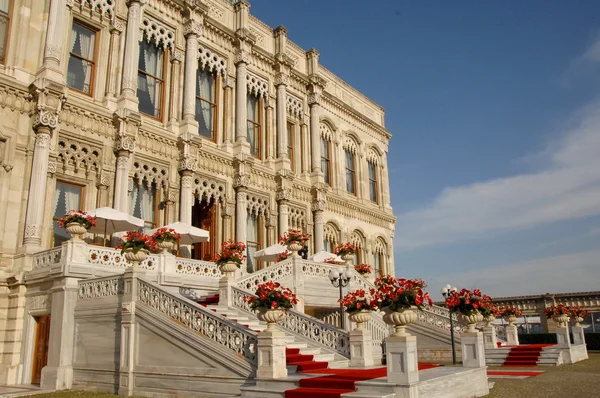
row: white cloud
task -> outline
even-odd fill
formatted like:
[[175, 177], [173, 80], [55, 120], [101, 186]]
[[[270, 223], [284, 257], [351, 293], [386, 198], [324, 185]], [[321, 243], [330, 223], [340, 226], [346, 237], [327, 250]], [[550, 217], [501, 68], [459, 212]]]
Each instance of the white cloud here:
[[[599, 290], [598, 282], [600, 278], [600, 250], [573, 253], [552, 257], [541, 258], [484, 269], [439, 277], [437, 279], [450, 281], [458, 287], [479, 288], [485, 293], [493, 297], [550, 293], [595, 291]], [[431, 291], [435, 291], [433, 285]]]
[[396, 243], [399, 250], [475, 239], [505, 231], [530, 228], [548, 223], [600, 215], [600, 102], [596, 102], [574, 115], [573, 126], [560, 135], [561, 139], [551, 143], [541, 154], [534, 155], [545, 159], [545, 165], [538, 171], [461, 186], [446, 188], [430, 203], [418, 209], [398, 216], [396, 230]]

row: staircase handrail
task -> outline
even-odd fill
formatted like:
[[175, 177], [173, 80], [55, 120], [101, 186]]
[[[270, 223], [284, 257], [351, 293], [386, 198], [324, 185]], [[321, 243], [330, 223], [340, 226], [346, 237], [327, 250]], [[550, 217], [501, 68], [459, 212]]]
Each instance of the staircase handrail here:
[[138, 278], [138, 300], [149, 307], [166, 315], [180, 324], [195, 331], [242, 356], [253, 364], [257, 364], [257, 333], [241, 325], [199, 305], [183, 297], [179, 297], [163, 289], [157, 284]]
[[[337, 353], [346, 358], [350, 358], [350, 348], [349, 333], [332, 325], [293, 309], [289, 309], [287, 315], [277, 324], [290, 333], [291, 333], [305, 338]], [[232, 286], [232, 306], [249, 314], [255, 314], [248, 302], [248, 298], [257, 296], [238, 287]]]
[[293, 275], [293, 263], [291, 258], [283, 261], [244, 276], [235, 282], [235, 286], [249, 291], [255, 289], [259, 284], [268, 282], [269, 281], [275, 281], [280, 280], [284, 277]]

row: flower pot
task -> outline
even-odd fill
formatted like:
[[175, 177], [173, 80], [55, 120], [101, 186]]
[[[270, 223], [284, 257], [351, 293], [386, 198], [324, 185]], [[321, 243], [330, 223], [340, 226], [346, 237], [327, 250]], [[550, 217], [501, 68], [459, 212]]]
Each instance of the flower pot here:
[[399, 309], [395, 311], [387, 307], [382, 309], [384, 313], [383, 318], [385, 323], [390, 325], [394, 325], [395, 329], [394, 336], [406, 336], [410, 335], [406, 332], [406, 326], [411, 323], [415, 322], [417, 319], [416, 307], [407, 308]]
[[566, 328], [567, 326], [569, 316], [565, 314], [560, 314], [562, 315], [556, 315], [552, 316], [552, 319], [556, 322], [558, 327], [562, 328]]
[[497, 318], [493, 315], [489, 315], [486, 317], [484, 317], [484, 321], [486, 322], [486, 327], [490, 327], [495, 320]]
[[483, 314], [477, 312], [470, 315], [466, 315], [461, 313], [457, 314], [457, 318], [458, 322], [466, 327], [465, 332], [476, 332], [475, 326], [476, 328], [477, 323], [483, 321]]
[[362, 311], [357, 311], [350, 313], [349, 314], [349, 318], [352, 322], [356, 323], [356, 329], [364, 329], [364, 323], [368, 322], [371, 318], [371, 311], [367, 310], [360, 310]]
[[227, 278], [232, 277], [235, 272], [239, 267], [239, 266], [236, 262], [230, 261], [226, 263], [219, 264], [219, 268], [222, 274]]
[[579, 327], [581, 322], [583, 322], [584, 319], [581, 317], [576, 317], [572, 318], [572, 319], [574, 323], [574, 326]]
[[297, 258], [300, 257], [298, 253], [298, 251], [302, 250], [303, 246], [303, 245], [297, 242], [292, 242], [287, 244], [287, 248], [292, 254], [292, 256]]
[[66, 231], [70, 234], [72, 235], [72, 239], [75, 241], [79, 241], [83, 239], [83, 235], [86, 233], [87, 229], [82, 225], [76, 222], [74, 222], [66, 225]]
[[140, 263], [144, 261], [147, 257], [149, 253], [147, 250], [143, 249], [138, 250], [135, 254], [133, 248], [129, 248], [125, 250], [124, 255], [125, 259], [134, 267], [139, 267]]
[[352, 254], [345, 254], [340, 257], [344, 260], [345, 260], [347, 266], [349, 266], [349, 267], [353, 265], [352, 262], [354, 258], [354, 255]]
[[160, 250], [161, 248], [161, 253], [164, 254], [170, 253], [174, 246], [174, 242], [172, 241], [157, 241], [157, 246]]
[[286, 315], [286, 311], [283, 309], [272, 309], [263, 307], [259, 307], [257, 315], [258, 319], [267, 323], [267, 330], [271, 331], [276, 329], [276, 324]]
[[518, 318], [514, 315], [507, 315], [509, 316], [504, 316], [503, 319], [507, 322], [509, 326], [513, 326], [517, 319]]

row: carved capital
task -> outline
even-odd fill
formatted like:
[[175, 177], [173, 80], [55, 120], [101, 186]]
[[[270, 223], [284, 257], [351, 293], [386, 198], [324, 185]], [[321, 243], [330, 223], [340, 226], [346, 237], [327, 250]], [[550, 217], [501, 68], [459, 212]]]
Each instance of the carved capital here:
[[129, 168], [129, 160], [128, 156], [119, 156], [117, 159], [117, 168], [120, 169], [124, 169], [128, 170]]
[[278, 223], [277, 216], [273, 215], [269, 215], [265, 217], [265, 223], [267, 228], [272, 228], [276, 226], [277, 226]]
[[115, 144], [115, 148], [117, 152], [121, 151], [134, 152], [135, 150], [135, 141], [133, 137], [129, 136], [120, 135], [117, 140]]
[[171, 62], [183, 62], [184, 58], [184, 55], [182, 51], [176, 50], [171, 53]]
[[193, 184], [193, 177], [189, 175], [185, 175], [181, 177], [181, 187], [184, 188], [192, 188]]
[[56, 162], [52, 161], [49, 161], [48, 164], [47, 169], [47, 173], [51, 175], [53, 177], [57, 170], [57, 166]]
[[313, 93], [309, 93], [307, 98], [308, 100], [308, 104], [312, 106], [313, 105], [320, 105], [321, 103], [321, 95], [320, 93], [312, 92]]
[[284, 85], [288, 85], [289, 81], [289, 74], [288, 74], [281, 72], [277, 72], [275, 76], [275, 80], [274, 82], [275, 86]]
[[308, 115], [302, 115], [302, 124], [307, 126], [310, 125], [310, 116]]
[[188, 19], [184, 24], [183, 29], [183, 33], [186, 38], [190, 35], [201, 36], [203, 32], [203, 22], [192, 19]]
[[325, 209], [326, 205], [326, 201], [324, 200], [318, 200], [311, 203], [311, 210], [314, 212], [323, 212]]
[[27, 238], [40, 238], [41, 236], [41, 226], [33, 224], [34, 225], [26, 225], [24, 233], [24, 237]]
[[110, 32], [113, 33], [117, 34], [121, 34], [125, 29], [124, 23], [120, 20], [118, 19], [114, 19], [111, 24], [110, 28]]
[[292, 194], [292, 190], [289, 188], [280, 188], [277, 192], [276, 196], [276, 200], [279, 201], [287, 201], [291, 200]]
[[223, 218], [231, 218], [235, 213], [235, 202], [231, 202], [227, 201], [229, 202], [223, 202], [222, 205], [222, 214]]
[[241, 188], [247, 188], [250, 184], [250, 175], [246, 174], [241, 174], [237, 173], [234, 180], [234, 188], [238, 189]]
[[251, 59], [249, 51], [241, 49], [237, 49], [235, 54], [234, 63], [236, 65], [241, 63], [250, 64], [250, 59]]
[[223, 83], [225, 88], [229, 89], [233, 89], [235, 86], [235, 79], [231, 78], [230, 76], [226, 76], [226, 78], [224, 78], [224, 82]]
[[198, 168], [197, 163], [197, 159], [193, 157], [187, 156], [185, 156], [180, 160], [178, 169], [180, 172], [183, 171], [189, 171], [196, 172]]
[[6, 163], [1, 160], [0, 161], [0, 165], [7, 173], [11, 171], [12, 170], [14, 166]]
[[174, 187], [170, 187], [167, 194], [167, 200], [172, 203], [174, 203], [177, 201], [178, 195], [178, 190]]
[[58, 126], [59, 116], [66, 101], [66, 87], [45, 79], [41, 79], [30, 85], [30, 91], [36, 102], [35, 118], [33, 124], [33, 128], [37, 130], [38, 127], [46, 127], [52, 130]]
[[49, 148], [51, 139], [50, 135], [45, 133], [41, 131], [36, 134], [35, 139], [35, 147], [38, 148], [43, 148], [41, 149]]

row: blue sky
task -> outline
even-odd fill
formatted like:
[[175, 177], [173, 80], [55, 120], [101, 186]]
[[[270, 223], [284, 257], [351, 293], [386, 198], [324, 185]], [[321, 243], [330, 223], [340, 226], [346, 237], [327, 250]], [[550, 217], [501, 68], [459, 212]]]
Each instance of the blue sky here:
[[479, 287], [494, 296], [556, 292], [600, 290], [600, 17], [600, 1], [441, 1], [418, 2], [383, 0], [367, 2], [359, 0], [254, 0], [250, 12], [273, 27], [282, 24], [288, 28], [290, 39], [305, 49], [315, 47], [320, 51], [322, 64], [386, 109], [386, 128], [392, 132], [389, 161], [392, 202], [398, 220], [394, 244], [397, 275], [425, 278], [434, 292], [447, 283], [468, 288]]

